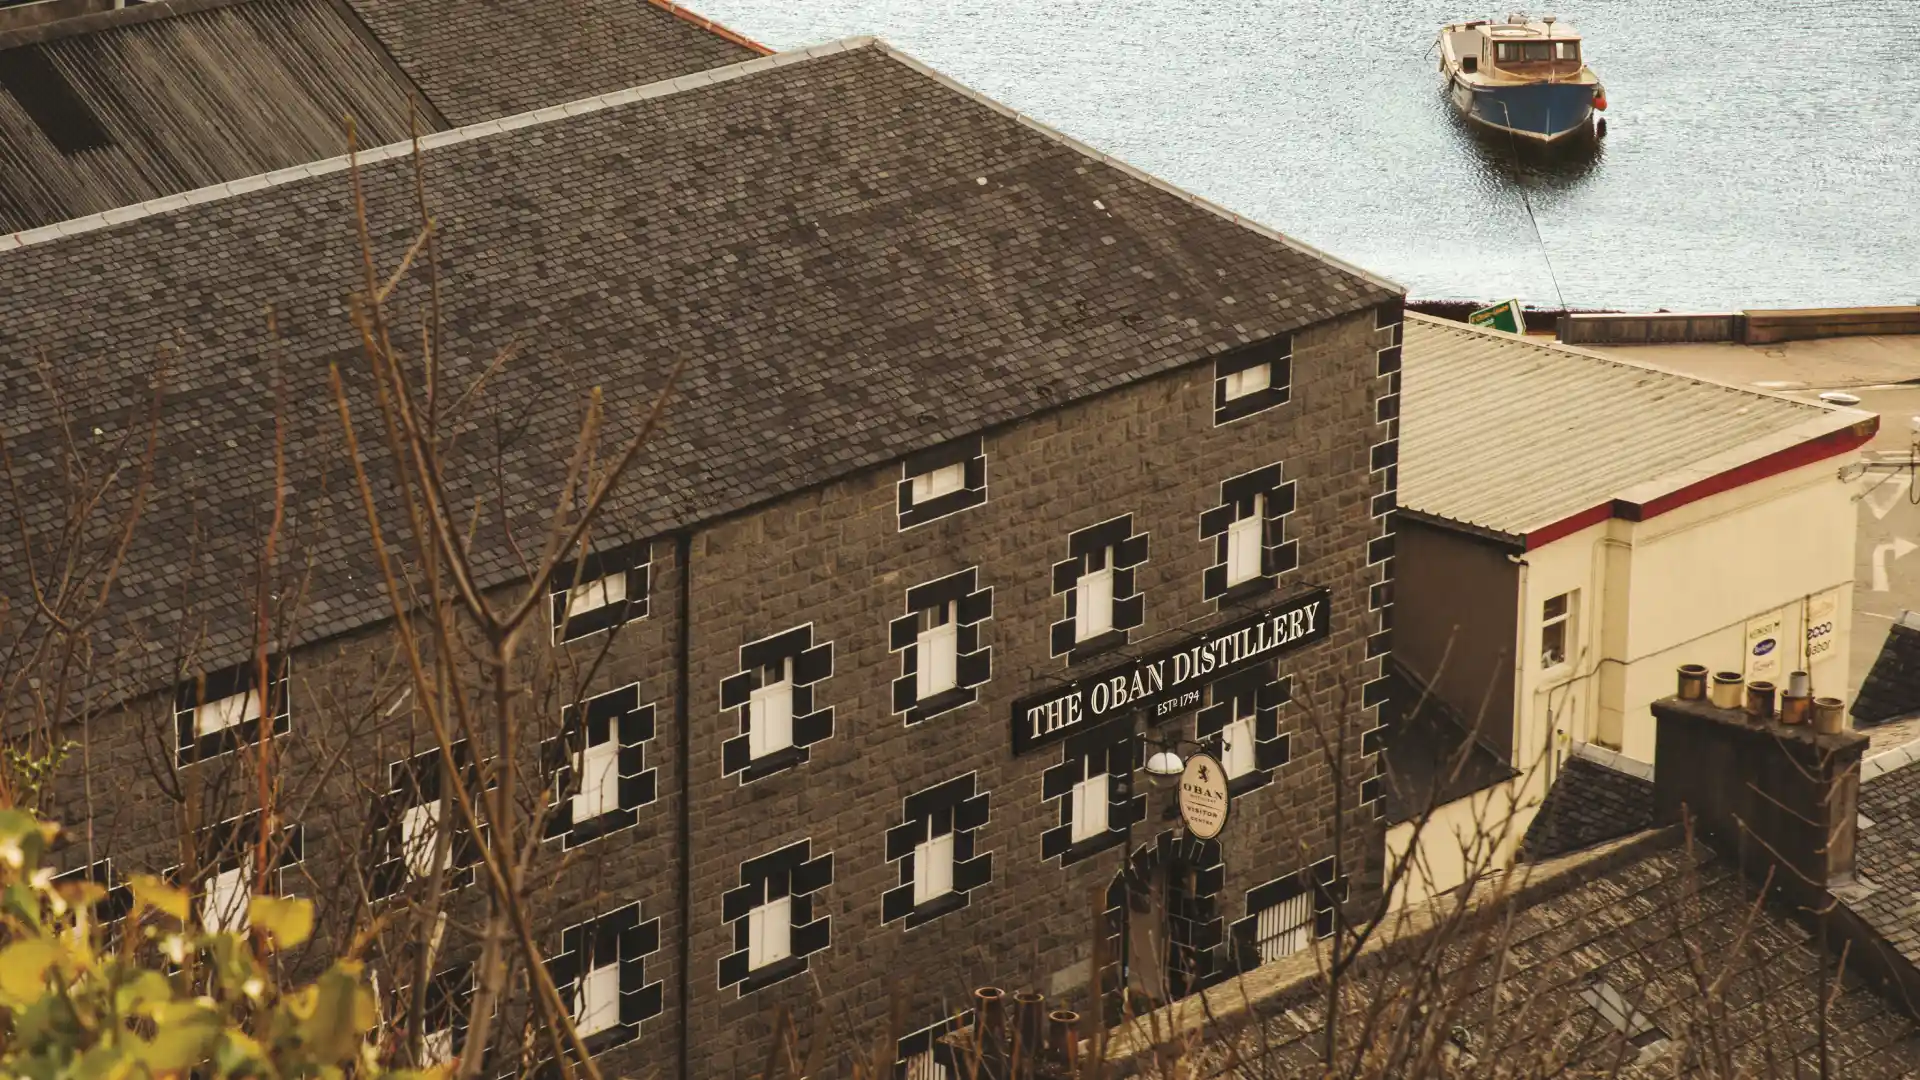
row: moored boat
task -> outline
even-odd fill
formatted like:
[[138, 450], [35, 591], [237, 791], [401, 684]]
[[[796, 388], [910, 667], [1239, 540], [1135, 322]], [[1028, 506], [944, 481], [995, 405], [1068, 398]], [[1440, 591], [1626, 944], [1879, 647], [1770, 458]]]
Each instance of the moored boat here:
[[1550, 15], [1538, 20], [1514, 13], [1504, 22], [1477, 20], [1444, 26], [1440, 34], [1441, 71], [1447, 76], [1449, 97], [1466, 118], [1485, 127], [1548, 143], [1588, 130], [1595, 111], [1606, 109], [1605, 93], [1597, 77], [1584, 61], [1581, 37]]

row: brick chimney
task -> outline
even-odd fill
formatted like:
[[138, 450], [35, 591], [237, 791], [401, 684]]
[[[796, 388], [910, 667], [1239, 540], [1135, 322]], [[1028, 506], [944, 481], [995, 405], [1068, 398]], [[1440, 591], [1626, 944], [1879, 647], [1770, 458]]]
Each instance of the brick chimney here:
[[1810, 723], [1783, 724], [1771, 714], [1772, 687], [1765, 683], [1753, 709], [1720, 707], [1704, 696], [1697, 674], [1692, 687], [1683, 668], [1680, 695], [1653, 703], [1656, 722], [1655, 821], [1679, 823], [1683, 808], [1692, 815], [1696, 832], [1720, 853], [1735, 859], [1758, 881], [1772, 868], [1775, 883], [1789, 896], [1810, 904], [1822, 901], [1827, 888], [1853, 881], [1860, 764], [1869, 739], [1855, 731], [1821, 734]]

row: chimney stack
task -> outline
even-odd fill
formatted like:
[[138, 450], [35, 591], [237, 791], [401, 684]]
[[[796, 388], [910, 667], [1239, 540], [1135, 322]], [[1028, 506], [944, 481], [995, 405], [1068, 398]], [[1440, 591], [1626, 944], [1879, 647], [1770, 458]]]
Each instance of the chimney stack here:
[[1716, 673], [1711, 693], [1700, 697], [1700, 668], [1690, 664], [1681, 669], [1678, 695], [1652, 704], [1656, 722], [1655, 816], [1662, 823], [1680, 822], [1684, 806], [1702, 838], [1761, 880], [1772, 867], [1774, 883], [1789, 895], [1810, 903], [1819, 902], [1828, 887], [1852, 881], [1861, 760], [1869, 740], [1858, 732], [1824, 730], [1821, 723], [1784, 723], [1773, 713], [1773, 686], [1755, 683], [1737, 705], [1726, 673]]

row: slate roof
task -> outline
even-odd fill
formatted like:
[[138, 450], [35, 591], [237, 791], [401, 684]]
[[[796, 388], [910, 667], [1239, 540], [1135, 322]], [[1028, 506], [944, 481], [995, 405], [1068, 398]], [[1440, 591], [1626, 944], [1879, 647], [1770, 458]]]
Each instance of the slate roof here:
[[1587, 756], [1576, 755], [1567, 758], [1524, 835], [1518, 857], [1530, 861], [1551, 859], [1650, 828], [1653, 824], [1654, 786], [1650, 772], [1625, 771]]
[[421, 90], [454, 125], [463, 125], [638, 86], [744, 61], [768, 51], [734, 35], [714, 32], [669, 4], [638, 0], [493, 0], [449, 6], [412, 0], [347, 0]]
[[1383, 798], [1383, 813], [1389, 824], [1411, 820], [1429, 806], [1443, 805], [1511, 778], [1518, 772], [1491, 750], [1471, 739], [1472, 723], [1427, 688], [1417, 675], [1390, 657], [1384, 675], [1388, 681], [1388, 697], [1380, 707], [1380, 721], [1387, 729], [1384, 757], [1387, 770]]
[[[1216, 351], [1399, 298], [1399, 290], [1110, 161], [930, 72], [878, 42], [856, 39], [433, 137], [424, 160], [445, 268], [442, 376], [463, 386], [512, 343], [521, 356], [492, 377], [454, 472], [456, 504], [499, 485], [513, 529], [542, 529], [591, 387], [605, 393], [608, 445], [634, 432], [677, 360], [688, 363], [667, 421], [610, 508], [599, 541], [659, 536], [1046, 409], [1190, 364]], [[101, 642], [124, 679], [170, 681], [189, 597], [211, 636], [199, 665], [211, 671], [246, 654], [247, 568], [270, 507], [274, 371], [285, 372], [290, 501], [286, 557], [313, 565], [304, 641], [336, 635], [385, 616], [325, 382], [328, 363], [343, 364], [362, 425], [373, 418], [345, 302], [361, 275], [347, 177], [336, 162], [261, 181], [260, 190], [65, 224], [0, 255], [0, 420], [40, 535], [55, 528], [61, 439], [34, 358], [55, 362], [82, 439], [125, 432], [147, 396], [149, 357], [170, 357], [170, 402], [153, 492]], [[379, 256], [392, 266], [414, 238], [412, 161], [376, 155], [363, 176]], [[489, 582], [516, 579], [525, 570], [491, 526], [476, 538], [479, 570]], [[24, 596], [17, 531], [0, 529], [0, 592]], [[396, 311], [418, 313], [423, 291], [411, 285], [395, 298]], [[269, 305], [280, 337], [267, 341]]]
[[162, 0], [0, 34], [0, 234], [26, 229], [337, 156], [347, 149], [345, 118], [352, 116], [360, 148], [380, 146], [423, 133], [543, 108], [751, 59], [767, 51], [664, 0], [496, 0], [452, 6], [401, 0], [288, 0]]
[[[1449, 1044], [1450, 1069], [1424, 1076], [1537, 1078], [1553, 1076], [1819, 1076], [1818, 962], [1808, 934], [1775, 903], [1755, 905], [1753, 890], [1730, 860], [1698, 847], [1689, 852], [1670, 831], [1646, 834], [1584, 865], [1540, 867], [1545, 887], [1523, 886], [1507, 901], [1488, 901], [1486, 932], [1418, 933], [1358, 964], [1344, 991], [1343, 1037], [1386, 1054], [1413, 1033]], [[1296, 978], [1277, 972], [1274, 987], [1217, 987], [1221, 1003], [1247, 992], [1270, 1019], [1262, 1029], [1242, 1029], [1237, 1045], [1256, 1063], [1237, 1072], [1223, 1071], [1225, 1048], [1216, 1044], [1190, 1076], [1317, 1076], [1327, 993], [1313, 966], [1325, 958], [1294, 956]], [[1858, 1080], [1920, 1075], [1920, 1044], [1911, 1021], [1855, 976], [1837, 981], [1828, 1014], [1833, 1075]], [[1603, 983], [1640, 1021], [1627, 1021], [1640, 1038], [1630, 1041], [1582, 993]], [[1709, 980], [1721, 977], [1722, 1016], [1711, 1020], [1695, 961]], [[1733, 1071], [1703, 1069], [1701, 1060], [1717, 1049], [1728, 1053]], [[1406, 1016], [1415, 1001], [1434, 1006], [1423, 1019]], [[1411, 998], [1414, 985], [1438, 987]], [[1383, 1075], [1400, 1075], [1388, 1061]]]
[[1810, 404], [1511, 335], [1408, 313], [1404, 336], [1398, 502], [1402, 507], [1517, 538], [1627, 495], [1637, 487], [1680, 476], [1695, 481], [1863, 420], [1871, 414]]
[[1866, 887], [1840, 890], [1841, 901], [1858, 914], [1877, 934], [1911, 964], [1920, 967], [1920, 768], [1910, 763], [1914, 756], [1909, 746], [1864, 761], [1858, 801], [1859, 825], [1856, 834], [1856, 870]]
[[[354, 116], [363, 145], [380, 145], [410, 137], [410, 89], [396, 69], [330, 0], [172, 0], [70, 19], [0, 36], [0, 233], [17, 231], [340, 154], [346, 150], [345, 116]], [[422, 131], [437, 130], [445, 125], [422, 113]]]
[[1920, 713], [1920, 615], [1903, 611], [1900, 617], [1890, 625], [1884, 643], [1849, 710], [1855, 721], [1863, 725], [1872, 725]]

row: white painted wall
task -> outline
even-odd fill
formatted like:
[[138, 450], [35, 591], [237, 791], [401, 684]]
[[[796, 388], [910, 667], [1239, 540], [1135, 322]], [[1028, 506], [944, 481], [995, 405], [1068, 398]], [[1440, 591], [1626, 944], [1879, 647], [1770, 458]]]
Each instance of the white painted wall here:
[[[1811, 596], [1838, 590], [1833, 646], [1809, 671], [1816, 694], [1845, 695], [1857, 518], [1848, 487], [1839, 482], [1834, 458], [1709, 497], [1644, 522], [1609, 520], [1527, 552], [1520, 576], [1519, 664], [1516, 672], [1514, 764], [1523, 777], [1447, 807], [1422, 831], [1416, 863], [1427, 871], [1398, 900], [1403, 903], [1458, 885], [1470, 867], [1460, 854], [1460, 831], [1483, 819], [1486, 799], [1496, 800], [1529, 819], [1546, 782], [1550, 782], [1573, 742], [1593, 742], [1645, 763], [1655, 758], [1651, 702], [1674, 693], [1677, 666], [1696, 662], [1714, 670], [1743, 670], [1747, 620], [1782, 611], [1782, 673], [1805, 667], [1805, 609]], [[1547, 597], [1579, 590], [1567, 664], [1542, 668], [1542, 608]], [[1412, 841], [1412, 825], [1403, 823], [1388, 832], [1389, 859], [1398, 860]], [[1493, 863], [1505, 869], [1512, 848], [1503, 844]]]

